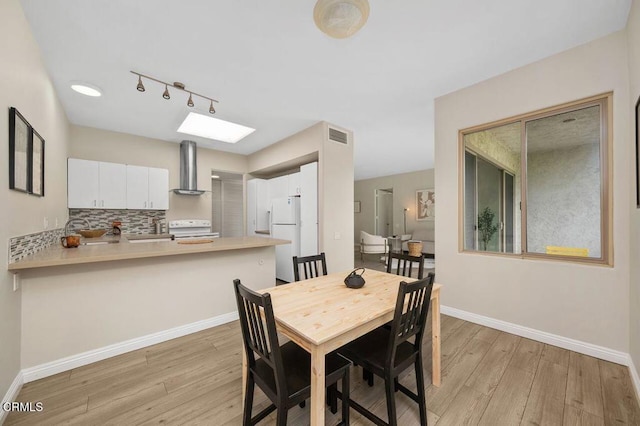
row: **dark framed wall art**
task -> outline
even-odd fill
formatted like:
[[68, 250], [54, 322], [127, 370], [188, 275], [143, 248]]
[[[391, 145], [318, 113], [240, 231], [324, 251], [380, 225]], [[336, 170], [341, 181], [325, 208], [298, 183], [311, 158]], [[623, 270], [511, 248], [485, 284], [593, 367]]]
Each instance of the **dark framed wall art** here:
[[29, 123], [16, 108], [12, 107], [9, 110], [9, 188], [14, 190], [31, 194], [38, 196], [44, 196], [45, 141], [42, 137]]
[[640, 208], [640, 152], [639, 153], [640, 147], [640, 96], [635, 105], [635, 130], [636, 164], [636, 190], [637, 208]]

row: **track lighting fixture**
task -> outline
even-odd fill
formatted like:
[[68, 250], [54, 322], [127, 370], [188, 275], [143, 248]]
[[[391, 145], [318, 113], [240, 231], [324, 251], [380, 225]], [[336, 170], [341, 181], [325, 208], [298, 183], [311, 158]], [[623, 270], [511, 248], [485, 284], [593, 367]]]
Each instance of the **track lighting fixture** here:
[[129, 71], [138, 76], [137, 90], [141, 92], [145, 92], [145, 86], [143, 85], [142, 78], [145, 78], [152, 81], [165, 85], [165, 89], [163, 93], [163, 98], [169, 100], [171, 97], [167, 86], [180, 90], [184, 92], [189, 93], [189, 97], [187, 102], [187, 106], [191, 108], [195, 106], [193, 99], [193, 96], [199, 97], [210, 101], [209, 113], [214, 114], [216, 111], [213, 105], [214, 102], [218, 103], [218, 101], [214, 99], [185, 89], [185, 85], [179, 82], [169, 83], [162, 81], [157, 79], [134, 71]]
[[142, 82], [141, 77], [140, 75], [139, 77], [137, 86], [137, 90], [141, 92], [144, 92], [145, 90], [145, 88]]

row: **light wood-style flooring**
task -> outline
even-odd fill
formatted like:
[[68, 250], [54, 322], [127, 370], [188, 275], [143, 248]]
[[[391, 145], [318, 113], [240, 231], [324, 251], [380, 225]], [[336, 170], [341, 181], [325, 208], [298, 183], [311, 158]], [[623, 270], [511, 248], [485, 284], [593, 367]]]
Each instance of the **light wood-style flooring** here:
[[[640, 425], [640, 412], [628, 371], [625, 367], [443, 315], [442, 320], [442, 385], [438, 388], [431, 386], [431, 338], [425, 338], [424, 358], [429, 425], [455, 425]], [[241, 425], [241, 336], [238, 321], [231, 323], [98, 362], [24, 385], [17, 400], [23, 402], [42, 402], [44, 409], [41, 413], [10, 413], [5, 425], [93, 425], [172, 424]], [[386, 419], [386, 408], [382, 382], [378, 377], [372, 389], [362, 380], [360, 368], [352, 368], [352, 398]], [[416, 404], [401, 393], [396, 393], [399, 425], [419, 425]], [[309, 423], [309, 403], [306, 408], [294, 407], [289, 414], [289, 425], [305, 425]], [[268, 404], [264, 395], [257, 389], [254, 407], [255, 414]], [[401, 378], [402, 383], [415, 390], [414, 372], [409, 368]], [[351, 409], [351, 425], [371, 425], [367, 420]], [[334, 415], [327, 410], [327, 424], [338, 424], [340, 413]], [[275, 424], [273, 413], [260, 424]], [[378, 269], [377, 264], [367, 265]]]

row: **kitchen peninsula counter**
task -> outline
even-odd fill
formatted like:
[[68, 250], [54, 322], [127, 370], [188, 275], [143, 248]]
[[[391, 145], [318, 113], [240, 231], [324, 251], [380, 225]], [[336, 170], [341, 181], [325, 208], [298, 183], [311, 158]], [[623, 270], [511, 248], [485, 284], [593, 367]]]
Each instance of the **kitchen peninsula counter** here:
[[286, 240], [258, 237], [212, 238], [213, 242], [190, 244], [188, 240], [148, 242], [140, 243], [131, 243], [123, 236], [119, 243], [84, 245], [69, 249], [58, 246], [51, 247], [8, 265], [8, 270], [15, 272], [31, 269], [58, 266], [105, 262], [179, 255], [248, 249], [280, 245], [291, 243]]

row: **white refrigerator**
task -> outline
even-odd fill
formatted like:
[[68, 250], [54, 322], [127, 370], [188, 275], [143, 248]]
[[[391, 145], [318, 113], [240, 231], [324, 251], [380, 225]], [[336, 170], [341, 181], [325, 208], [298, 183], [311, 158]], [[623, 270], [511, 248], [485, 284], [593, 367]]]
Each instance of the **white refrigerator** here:
[[285, 197], [272, 199], [270, 214], [271, 226], [270, 233], [272, 238], [282, 239], [291, 241], [291, 244], [280, 245], [276, 246], [276, 278], [288, 282], [294, 281], [293, 266], [292, 256], [300, 256], [300, 197]]

